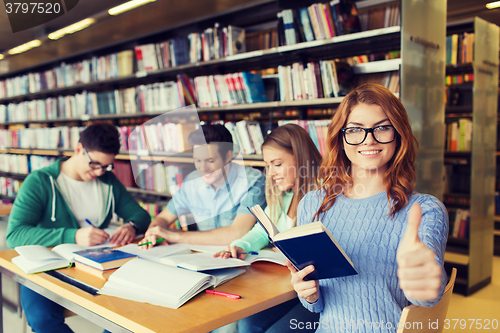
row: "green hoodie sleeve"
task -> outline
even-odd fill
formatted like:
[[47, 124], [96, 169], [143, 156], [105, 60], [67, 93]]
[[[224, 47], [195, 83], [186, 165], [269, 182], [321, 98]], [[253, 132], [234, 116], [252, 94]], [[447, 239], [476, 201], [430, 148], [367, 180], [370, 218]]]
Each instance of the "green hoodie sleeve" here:
[[[253, 251], [257, 251], [268, 245], [269, 239], [267, 233], [264, 229], [260, 224], [261, 223], [256, 223], [252, 229], [248, 232], [242, 238], [235, 240], [230, 244], [241, 248], [242, 249], [247, 252]], [[268, 216], [270, 215], [269, 206], [265, 207], [265, 212]]]
[[139, 233], [145, 233], [148, 228], [151, 221], [151, 217], [134, 199], [119, 180], [112, 174], [112, 179], [113, 189], [115, 200], [115, 212], [119, 217], [123, 218], [124, 222], [133, 221], [137, 225], [139, 229]]
[[[52, 211], [53, 197], [54, 193], [51, 189], [50, 180], [47, 174], [36, 172], [32, 172], [24, 181], [17, 195], [13, 205], [8, 224], [6, 239], [7, 245], [11, 248], [24, 245], [34, 245], [53, 246], [64, 243], [75, 243], [75, 236], [77, 228], [69, 214], [67, 217], [59, 215], [59, 218], [54, 221], [51, 219]], [[61, 204], [61, 200], [56, 200], [57, 204]]]

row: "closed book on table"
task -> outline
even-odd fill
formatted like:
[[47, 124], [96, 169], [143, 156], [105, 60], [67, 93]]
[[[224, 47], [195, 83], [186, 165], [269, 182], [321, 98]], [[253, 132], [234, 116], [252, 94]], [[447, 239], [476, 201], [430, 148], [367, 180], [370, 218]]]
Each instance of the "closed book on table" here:
[[128, 253], [109, 247], [100, 248], [90, 249], [75, 252], [74, 259], [76, 261], [98, 269], [103, 270], [111, 269], [120, 267], [128, 261], [138, 256]]
[[75, 268], [79, 270], [87, 273], [97, 277], [104, 280], [108, 280], [109, 276], [117, 270], [117, 268], [105, 270], [100, 270], [90, 266], [84, 264], [79, 262], [75, 262]]
[[315, 270], [306, 276], [304, 280], [316, 280], [330, 278], [334, 278], [358, 274], [354, 267], [352, 262], [334, 238], [321, 222], [315, 222], [296, 227], [280, 232], [261, 207], [258, 205], [248, 208], [267, 233], [271, 242], [280, 250], [295, 267], [297, 270], [301, 270], [310, 265], [314, 266]]

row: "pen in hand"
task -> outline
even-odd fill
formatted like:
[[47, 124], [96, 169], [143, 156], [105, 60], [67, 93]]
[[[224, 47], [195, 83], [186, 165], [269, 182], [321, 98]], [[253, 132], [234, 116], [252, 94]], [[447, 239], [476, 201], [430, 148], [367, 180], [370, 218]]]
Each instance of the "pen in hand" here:
[[[150, 240], [149, 242], [141, 243], [143, 244], [138, 244], [138, 246], [142, 246], [152, 244], [152, 243]], [[156, 240], [156, 244], [157, 244], [163, 241], [165, 239], [163, 238], [159, 238]]]
[[94, 226], [90, 220], [86, 219], [85, 220], [90, 226], [94, 227]]

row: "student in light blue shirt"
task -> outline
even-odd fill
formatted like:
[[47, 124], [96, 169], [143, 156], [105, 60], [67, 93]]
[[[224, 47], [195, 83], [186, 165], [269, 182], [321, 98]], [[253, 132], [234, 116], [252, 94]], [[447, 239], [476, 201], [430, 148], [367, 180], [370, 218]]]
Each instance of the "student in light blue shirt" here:
[[[190, 134], [188, 140], [193, 149], [193, 156], [196, 169], [185, 178], [182, 186], [163, 211], [154, 218], [142, 242], [152, 242], [147, 247], [153, 247], [159, 237], [168, 243], [183, 243], [207, 245], [218, 245], [227, 244], [242, 236], [252, 228], [256, 221], [247, 208], [258, 204], [265, 205], [265, 177], [261, 172], [250, 167], [245, 167], [233, 162], [233, 145], [231, 133], [223, 125], [203, 125], [200, 130], [196, 130]], [[188, 213], [192, 213], [199, 231], [180, 231], [167, 228], [180, 216]]]

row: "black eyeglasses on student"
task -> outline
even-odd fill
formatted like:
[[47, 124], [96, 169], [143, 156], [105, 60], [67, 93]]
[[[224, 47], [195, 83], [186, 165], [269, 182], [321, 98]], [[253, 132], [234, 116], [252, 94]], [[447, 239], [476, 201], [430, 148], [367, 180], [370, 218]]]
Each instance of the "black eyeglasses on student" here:
[[366, 139], [368, 133], [372, 133], [372, 135], [376, 142], [383, 144], [392, 143], [395, 139], [395, 135], [396, 131], [392, 125], [381, 125], [371, 128], [354, 127], [350, 127], [342, 128], [341, 130], [344, 136], [346, 142], [350, 145], [358, 145], [363, 143]]
[[103, 166], [99, 163], [97, 162], [93, 162], [90, 158], [87, 151], [84, 147], [82, 147], [89, 164], [90, 168], [94, 170], [99, 170], [112, 171], [114, 167], [114, 166], [112, 163], [108, 165]]

